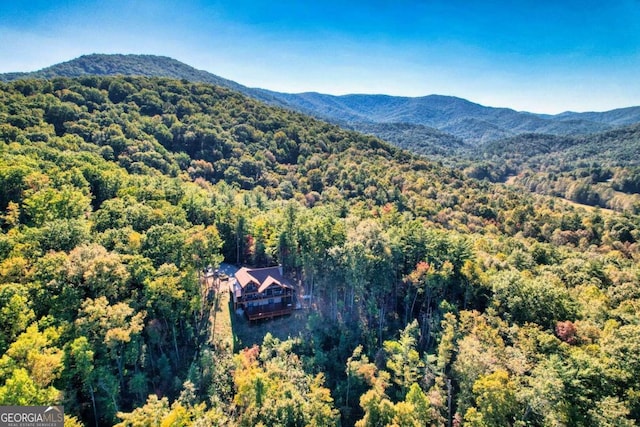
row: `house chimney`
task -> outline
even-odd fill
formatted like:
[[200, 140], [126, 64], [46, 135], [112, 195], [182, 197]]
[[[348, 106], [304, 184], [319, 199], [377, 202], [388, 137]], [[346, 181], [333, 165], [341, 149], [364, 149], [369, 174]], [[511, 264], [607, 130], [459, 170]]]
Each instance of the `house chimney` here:
[[278, 267], [279, 273], [283, 278], [283, 269], [282, 264], [279, 264]]

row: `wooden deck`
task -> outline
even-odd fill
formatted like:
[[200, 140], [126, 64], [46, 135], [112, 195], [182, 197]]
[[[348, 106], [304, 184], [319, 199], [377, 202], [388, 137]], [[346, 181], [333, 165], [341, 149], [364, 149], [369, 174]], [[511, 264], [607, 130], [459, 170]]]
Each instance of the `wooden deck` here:
[[294, 309], [293, 304], [289, 303], [273, 303], [264, 305], [247, 307], [245, 310], [246, 315], [250, 321], [286, 315], [292, 313]]

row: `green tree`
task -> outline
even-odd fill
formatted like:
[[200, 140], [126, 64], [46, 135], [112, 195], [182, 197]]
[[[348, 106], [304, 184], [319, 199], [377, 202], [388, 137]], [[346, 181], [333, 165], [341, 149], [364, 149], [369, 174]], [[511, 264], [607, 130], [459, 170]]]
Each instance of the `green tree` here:
[[205, 227], [204, 226], [194, 227], [187, 231], [188, 235], [185, 243], [189, 252], [192, 265], [196, 268], [203, 268], [208, 265], [217, 266], [224, 260], [220, 252], [223, 243], [217, 228], [213, 225]]
[[67, 280], [84, 290], [83, 296], [92, 298], [105, 297], [112, 301], [114, 301], [128, 293], [127, 285], [130, 277], [120, 255], [108, 251], [100, 245], [96, 244], [78, 246], [71, 251], [66, 264], [67, 268]]
[[473, 386], [477, 409], [473, 408], [468, 409], [465, 415], [465, 419], [472, 425], [487, 426], [503, 426], [514, 425], [516, 414], [519, 408], [516, 398], [516, 386], [510, 378], [508, 373], [503, 370], [498, 370], [476, 380]]
[[172, 345], [174, 352], [174, 357], [177, 362], [181, 359], [180, 353], [179, 336], [184, 345], [192, 335], [180, 327], [190, 320], [196, 307], [200, 307], [200, 295], [193, 276], [181, 274], [175, 266], [165, 264], [159, 268], [154, 278], [145, 282], [144, 297], [149, 314], [152, 318], [159, 319], [164, 325], [165, 330], [171, 332]]
[[532, 322], [550, 329], [554, 328], [558, 321], [575, 319], [577, 315], [577, 305], [561, 281], [552, 275], [538, 278], [528, 278], [513, 272], [508, 272], [497, 277], [493, 283], [494, 299], [497, 307], [508, 316], [521, 323]]
[[238, 424], [242, 426], [265, 425], [304, 426], [333, 426], [338, 424], [338, 413], [333, 407], [333, 403], [328, 390], [324, 387], [322, 376], [310, 376], [303, 371], [301, 362], [297, 356], [291, 352], [290, 341], [281, 342], [267, 335], [261, 352], [258, 346], [245, 350], [235, 357], [236, 367], [234, 378], [236, 393], [234, 401], [239, 413]]
[[22, 204], [22, 210], [27, 218], [28, 223], [37, 226], [43, 226], [46, 222], [58, 219], [76, 219], [90, 211], [90, 198], [81, 191], [70, 186], [66, 186], [61, 189], [47, 188], [35, 192], [26, 196]]
[[600, 401], [598, 401], [595, 407], [589, 410], [589, 414], [595, 425], [603, 427], [629, 427], [637, 425], [633, 420], [629, 419], [630, 410], [625, 403], [620, 401], [617, 397], [606, 397]]
[[387, 356], [386, 366], [392, 374], [391, 379], [399, 388], [398, 398], [402, 401], [412, 384], [415, 384], [423, 374], [424, 363], [421, 359], [416, 347], [417, 337], [419, 330], [418, 322], [415, 320], [401, 332], [399, 340], [395, 341], [385, 341], [383, 346]]
[[149, 228], [144, 237], [141, 248], [142, 254], [153, 260], [155, 266], [158, 267], [163, 264], [171, 263], [179, 267], [183, 266], [187, 253], [185, 246], [185, 233], [183, 228], [169, 223], [159, 225], [155, 225]]
[[64, 359], [64, 367], [63, 377], [67, 384], [70, 391], [65, 397], [65, 406], [70, 409], [74, 413], [81, 413], [84, 402], [91, 401], [91, 415], [96, 422], [98, 419], [98, 409], [96, 405], [95, 390], [96, 379], [94, 372], [94, 353], [89, 342], [86, 337], [81, 336], [68, 343], [65, 348]]
[[52, 387], [44, 389], [40, 389], [30, 377], [27, 371], [23, 368], [17, 368], [11, 372], [10, 376], [5, 380], [4, 385], [0, 386], [0, 405], [18, 405], [22, 406], [29, 405], [49, 405], [60, 401], [60, 392]]
[[112, 103], [119, 103], [124, 101], [129, 95], [133, 94], [136, 90], [134, 86], [128, 82], [124, 82], [121, 80], [116, 79], [111, 81], [108, 88], [108, 96]]
[[44, 117], [46, 121], [54, 126], [56, 135], [60, 136], [64, 134], [65, 130], [65, 123], [77, 120], [80, 112], [77, 106], [68, 102], [64, 102], [62, 103], [57, 103], [48, 107]]
[[428, 398], [417, 383], [413, 383], [407, 395], [406, 400], [396, 403], [394, 407], [395, 414], [392, 422], [387, 425], [396, 426], [418, 427], [427, 425], [432, 426], [444, 425], [445, 421], [431, 405]]
[[60, 332], [54, 328], [47, 328], [40, 332], [36, 324], [32, 324], [9, 347], [5, 354], [0, 359], [0, 377], [5, 385], [0, 386], [0, 405], [40, 405], [61, 402], [61, 392], [52, 385], [59, 377], [63, 366], [62, 362], [63, 352], [55, 346], [60, 338]]
[[105, 297], [100, 297], [96, 299], [86, 299], [83, 303], [75, 323], [78, 333], [87, 338], [94, 352], [94, 360], [101, 362], [96, 363], [91, 377], [95, 383], [88, 384], [92, 398], [96, 402], [95, 407], [104, 408], [100, 412], [100, 416], [108, 420], [112, 420], [119, 408], [122, 390], [126, 390], [126, 384], [129, 375], [137, 370], [141, 363], [141, 346], [143, 323], [146, 313], [142, 311], [137, 313], [127, 304], [122, 302], [111, 305]]
[[0, 287], [0, 353], [4, 353], [12, 342], [19, 336], [35, 318], [34, 312], [30, 307], [27, 287], [16, 283], [2, 283]]

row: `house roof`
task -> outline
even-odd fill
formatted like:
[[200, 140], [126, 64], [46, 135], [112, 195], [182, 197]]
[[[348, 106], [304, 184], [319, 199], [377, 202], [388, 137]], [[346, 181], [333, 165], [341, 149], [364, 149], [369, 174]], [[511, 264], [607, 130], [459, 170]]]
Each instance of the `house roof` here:
[[243, 290], [248, 284], [253, 283], [258, 287], [258, 292], [262, 292], [272, 285], [275, 284], [282, 287], [293, 288], [280, 272], [280, 267], [275, 267], [259, 268], [251, 269], [244, 267], [238, 270], [235, 274], [236, 280]]

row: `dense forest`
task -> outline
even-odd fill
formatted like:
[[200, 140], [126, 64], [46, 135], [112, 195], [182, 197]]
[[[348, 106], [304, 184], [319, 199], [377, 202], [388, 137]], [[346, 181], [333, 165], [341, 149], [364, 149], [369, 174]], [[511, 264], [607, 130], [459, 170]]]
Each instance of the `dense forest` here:
[[[409, 426], [440, 425], [491, 426], [632, 426], [640, 417], [640, 219], [637, 210], [614, 211], [578, 205], [550, 195], [530, 193], [519, 187], [492, 183], [481, 174], [483, 163], [468, 163], [464, 173], [372, 138], [289, 111], [267, 106], [221, 87], [164, 78], [86, 76], [0, 83], [0, 404], [64, 404], [67, 425]], [[281, 339], [268, 332], [259, 345], [239, 349], [209, 339], [208, 301], [201, 291], [199, 276], [203, 267], [223, 262], [255, 266], [282, 265], [286, 274], [313, 298], [306, 321], [295, 335]], [[632, 190], [636, 169], [620, 162], [597, 180]]]
[[451, 154], [452, 148], [460, 148], [461, 144], [481, 147], [494, 141], [529, 133], [556, 135], [583, 135], [612, 129], [640, 122], [640, 107], [630, 107], [601, 112], [574, 113], [568, 112], [555, 115], [538, 114], [503, 108], [488, 107], [457, 97], [438, 95], [414, 97], [356, 94], [337, 96], [313, 92], [299, 93], [285, 93], [248, 87], [165, 56], [132, 54], [88, 54], [32, 72], [0, 73], [0, 81], [6, 82], [25, 78], [48, 79], [59, 77], [77, 78], [90, 75], [109, 76], [138, 76], [185, 79], [191, 82], [209, 83], [240, 92], [254, 99], [276, 106], [283, 107], [319, 118], [359, 132], [374, 134], [380, 138], [421, 154]]
[[640, 125], [636, 124], [601, 133], [577, 137], [529, 134], [490, 143], [485, 146], [469, 150], [462, 156], [468, 159], [469, 164], [465, 166], [465, 162], [458, 163], [457, 167], [463, 167], [466, 175], [479, 179], [487, 179], [494, 182], [507, 181], [511, 184], [520, 185], [529, 191], [564, 198], [577, 203], [611, 209], [621, 212], [636, 214], [640, 213], [640, 160], [637, 155], [640, 150]]

